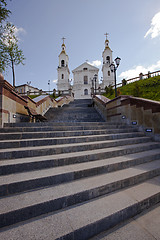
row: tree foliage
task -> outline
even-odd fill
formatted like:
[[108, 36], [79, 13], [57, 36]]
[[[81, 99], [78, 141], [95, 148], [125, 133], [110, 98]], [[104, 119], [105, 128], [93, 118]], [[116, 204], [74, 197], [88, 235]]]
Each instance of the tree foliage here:
[[9, 16], [10, 12], [11, 13], [6, 7], [7, 7], [7, 3], [6, 0], [0, 0], [0, 24], [2, 24], [2, 22], [6, 20]]
[[13, 78], [13, 83], [15, 83], [14, 69], [14, 65], [24, 64], [24, 58], [25, 60], [23, 53], [21, 49], [19, 49], [18, 43], [18, 39], [16, 36], [16, 27], [10, 23], [8, 23], [4, 26], [3, 33], [0, 39], [0, 69], [1, 71], [5, 71], [8, 66], [12, 68]]
[[15, 33], [16, 31], [16, 27], [10, 23], [7, 23], [4, 28], [4, 31], [2, 35], [0, 40], [1, 48], [0, 50], [3, 57], [4, 58], [3, 61], [5, 63], [5, 67], [7, 66], [11, 66], [11, 61], [13, 61], [15, 65], [22, 63], [23, 65], [24, 57], [22, 50], [19, 49], [18, 44], [18, 38], [17, 38]]
[[113, 86], [111, 85], [107, 86], [106, 85], [105, 90], [106, 94], [112, 95], [114, 93]]
[[13, 85], [15, 85], [15, 78], [14, 69], [14, 65], [24, 64], [24, 58], [25, 60], [23, 53], [21, 49], [19, 49], [18, 42], [18, 38], [16, 35], [16, 27], [12, 24], [8, 22], [6, 22], [6, 20], [11, 12], [5, 7], [7, 7], [7, 3], [6, 0], [0, 0], [0, 72], [1, 72], [5, 71], [7, 67], [11, 67], [12, 68], [13, 78]]

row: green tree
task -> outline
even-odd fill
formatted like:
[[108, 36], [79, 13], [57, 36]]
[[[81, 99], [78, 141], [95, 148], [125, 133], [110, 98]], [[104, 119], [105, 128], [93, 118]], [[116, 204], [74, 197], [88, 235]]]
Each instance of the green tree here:
[[18, 39], [16, 36], [16, 27], [10, 23], [8, 23], [4, 26], [3, 33], [0, 39], [0, 69], [1, 71], [5, 71], [7, 67], [11, 67], [12, 68], [13, 80], [13, 85], [15, 88], [15, 72], [14, 67], [15, 65], [24, 64], [24, 59], [25, 59], [22, 51], [18, 46]]
[[5, 7], [7, 7], [7, 3], [6, 0], [0, 0], [0, 23], [1, 25], [3, 21], [4, 21], [8, 18], [10, 13], [12, 13]]
[[12, 68], [13, 78], [13, 86], [15, 86], [15, 76], [14, 65], [17, 65], [21, 63], [23, 64], [24, 58], [24, 56], [22, 50], [19, 49], [18, 44], [18, 37], [17, 39], [15, 32], [16, 28], [13, 24], [6, 22], [8, 23], [5, 22], [11, 12], [7, 8], [7, 1], [5, 0], [0, 0], [0, 72], [2, 72], [6, 70], [6, 68], [10, 66]]

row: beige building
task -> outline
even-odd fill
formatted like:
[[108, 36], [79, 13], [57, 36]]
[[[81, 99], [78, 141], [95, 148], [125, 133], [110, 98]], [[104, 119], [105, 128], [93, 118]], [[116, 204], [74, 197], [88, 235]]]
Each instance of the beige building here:
[[21, 95], [27, 95], [29, 93], [30, 94], [31, 93], [33, 95], [39, 95], [39, 91], [41, 91], [37, 88], [32, 86], [29, 85], [31, 84], [25, 84], [17, 86], [16, 85], [15, 90]]

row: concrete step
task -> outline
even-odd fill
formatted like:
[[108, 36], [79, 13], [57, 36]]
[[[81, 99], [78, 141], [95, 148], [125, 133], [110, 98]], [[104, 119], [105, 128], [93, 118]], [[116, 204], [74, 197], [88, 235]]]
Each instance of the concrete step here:
[[[150, 178], [152, 178], [160, 174], [160, 160], [159, 160], [148, 163], [142, 164], [138, 166], [123, 170], [115, 172], [80, 180], [65, 184], [63, 184], [52, 187], [31, 192], [24, 193], [6, 198], [1, 198], [0, 202], [3, 207], [0, 216], [0, 227], [3, 227], [7, 225], [13, 224], [17, 222], [26, 220], [30, 218], [61, 209], [69, 206], [75, 204], [90, 200], [104, 195], [119, 189], [125, 188], [136, 184], [144, 181]], [[26, 186], [27, 181], [24, 185]], [[24, 191], [26, 190], [24, 187]]]
[[60, 118], [50, 120], [53, 122], [66, 122], [67, 124], [68, 121], [73, 122], [78, 122], [76, 123], [83, 122], [90, 122], [91, 123], [96, 121], [99, 122], [103, 122], [103, 119], [95, 118], [94, 119], [88, 118], [81, 118], [83, 119], [78, 118], [78, 117], [74, 119], [72, 118], [68, 118], [62, 117], [64, 118], [60, 117]]
[[99, 122], [104, 122], [104, 120], [103, 119], [95, 118], [94, 119], [88, 118], [81, 118], [81, 119], [78, 117], [74, 119], [72, 118], [58, 117], [60, 118], [50, 120], [53, 122], [58, 122], [56, 123], [61, 122], [59, 123], [64, 122], [68, 123], [68, 121], [76, 123], [77, 121], [77, 123], [82, 122], [90, 122], [91, 123], [96, 121]]
[[133, 138], [127, 138], [123, 139], [109, 140], [94, 142], [76, 143], [66, 144], [38, 146], [31, 147], [15, 148], [0, 149], [0, 160], [7, 159], [23, 158], [28, 157], [41, 156], [58, 154], [62, 154], [74, 152], [87, 151], [96, 149], [100, 149], [125, 145], [135, 144], [146, 143], [150, 141], [150, 137], [137, 137]]
[[[48, 131], [68, 131], [85, 130], [94, 130], [115, 129], [131, 129], [131, 127], [132, 126], [124, 125], [115, 125], [111, 127], [110, 125], [105, 125], [107, 124], [101, 125], [95, 125], [90, 124], [86, 125], [67, 125], [69, 123], [66, 123], [66, 125], [59, 125], [61, 124], [50, 126], [38, 126], [34, 125], [26, 127], [8, 127], [0, 128], [0, 132], [2, 133], [13, 132], [23, 132], [21, 131], [27, 132]], [[132, 129], [136, 131], [138, 128], [134, 127], [136, 128], [132, 128]]]
[[[160, 145], [159, 143], [149, 142], [148, 143], [144, 143], [129, 145], [121, 146], [110, 148], [105, 148], [100, 150], [100, 151], [96, 149], [91, 151], [75, 152], [62, 154], [58, 154], [45, 156], [40, 156], [32, 158], [28, 157], [29, 158], [19, 158], [12, 160], [1, 160], [0, 169], [0, 176], [8, 174], [36, 170], [49, 168], [63, 166], [73, 164], [85, 163], [89, 162], [94, 165], [94, 161], [112, 158], [112, 157], [117, 158], [115, 157], [123, 156], [124, 160], [127, 159], [128, 154], [135, 154], [136, 157], [138, 153], [139, 162], [144, 156], [146, 160], [147, 159], [148, 159], [146, 155], [145, 156], [146, 150], [149, 158], [153, 157], [153, 159], [157, 159], [157, 155], [159, 158]], [[120, 167], [121, 165], [123, 169], [125, 164], [121, 163], [120, 162]], [[131, 155], [133, 159], [134, 162], [134, 158], [133, 155]]]
[[21, 139], [17, 140], [9, 139], [7, 135], [7, 138], [5, 135], [5, 139], [1, 140], [0, 141], [0, 149], [24, 147], [35, 146], [51, 145], [75, 143], [92, 142], [102, 141], [116, 139], [130, 138], [137, 137], [141, 137], [145, 135], [141, 132], [136, 132], [134, 133], [124, 133], [116, 134], [110, 135], [112, 134], [96, 135], [76, 136], [76, 139], [74, 135], [74, 137], [60, 137], [56, 138], [52, 137], [53, 138], [49, 137], [48, 138], [44, 137], [44, 136], [38, 139], [37, 138], [33, 139]]
[[0, 234], [0, 238], [4, 240], [14, 240], [21, 239], [25, 240], [36, 239], [59, 239], [82, 240], [88, 239], [114, 226], [120, 222], [132, 217], [146, 209], [152, 206], [160, 201], [160, 177], [156, 177], [152, 179], [120, 191], [117, 191], [113, 193], [107, 194], [98, 198], [90, 200], [82, 204], [77, 204], [73, 206], [69, 207], [62, 211], [59, 211], [44, 215], [39, 218], [35, 218], [30, 221], [23, 222], [23, 224], [15, 225], [7, 229], [5, 228], [1, 230]]
[[93, 112], [86, 110], [85, 112], [83, 111], [74, 111], [74, 109], [69, 111], [59, 112], [59, 113], [55, 111], [56, 112], [50, 112], [50, 115], [49, 112], [47, 116], [47, 114], [45, 115], [47, 118], [48, 120], [48, 117], [53, 117], [53, 119], [57, 117], [62, 116], [62, 117], [64, 116], [68, 117], [71, 116], [73, 118], [77, 117], [82, 118], [84, 117], [93, 118], [91, 119], [96, 118], [100, 118], [101, 120], [101, 116], [95, 112]]
[[[58, 184], [84, 178], [84, 177], [88, 177], [104, 173], [113, 171], [118, 169], [118, 164], [117, 162], [114, 164], [108, 163], [110, 159], [109, 158], [107, 162], [105, 158], [101, 163], [94, 162], [92, 167], [91, 164], [76, 165], [65, 167], [53, 168], [35, 171], [14, 174], [14, 175], [4, 175], [0, 177], [0, 196], [4, 196], [21, 192], [34, 189]], [[142, 167], [135, 164], [144, 162], [151, 161], [156, 158], [160, 159], [158, 154], [156, 155], [152, 155], [143, 159], [140, 156], [138, 160], [135, 158], [132, 162], [128, 159], [128, 166], [131, 162], [131, 164], [136, 165], [136, 169]], [[150, 166], [154, 166], [156, 170], [154, 172], [159, 174], [159, 167], [160, 161], [156, 160], [153, 162], [145, 163], [144, 167]], [[118, 158], [117, 161], [120, 159], [123, 163], [120, 169], [125, 168], [126, 161], [122, 161], [122, 158]], [[94, 182], [100, 182], [101, 177], [96, 176], [90, 179], [98, 179]], [[128, 171], [130, 175], [130, 171], [126, 169], [126, 171], [121, 171], [126, 174], [124, 175], [125, 177]], [[113, 173], [108, 176], [112, 176], [111, 179], [113, 179]], [[83, 181], [79, 184], [83, 185]], [[107, 171], [107, 168], [111, 170]], [[116, 171], [116, 176], [118, 174]], [[85, 180], [87, 184], [87, 179]]]
[[66, 114], [70, 113], [72, 114], [76, 113], [74, 114], [79, 113], [77, 114], [82, 113], [91, 113], [91, 114], [93, 113], [98, 114], [96, 110], [93, 108], [89, 107], [85, 108], [87, 107], [71, 107], [65, 108], [61, 107], [63, 108], [50, 108], [47, 113], [46, 115], [48, 114], [55, 113], [59, 113]]
[[28, 132], [20, 131], [22, 132], [10, 132], [10, 131], [3, 133], [0, 134], [0, 140], [11, 139], [26, 139], [41, 138], [60, 137], [67, 137], [92, 135], [105, 134], [111, 134], [116, 135], [114, 134], [131, 133], [135, 133], [139, 131], [136, 129], [131, 128], [123, 129], [124, 128], [120, 129], [116, 128], [118, 129], [114, 129], [90, 130], [86, 130], [68, 131], [40, 131], [40, 130], [35, 132], [33, 131], [30, 132], [28, 128]]
[[[5, 123], [4, 126], [7, 127], [24, 127], [28, 126], [26, 127], [40, 126], [38, 127], [43, 126], [63, 126], [67, 124], [63, 122], [60, 123], [54, 122], [34, 122], [36, 123], [30, 122], [31, 123], [27, 122], [20, 122], [18, 123]], [[83, 123], [85, 122], [75, 123], [77, 122], [73, 123], [69, 122], [68, 121], [67, 126], [91, 126], [89, 125], [96, 126], [98, 125], [103, 126], [110, 127], [114, 126], [114, 128], [116, 128], [120, 126], [125, 126], [127, 125], [123, 123], [111, 122], [95, 122], [89, 123], [91, 122], [87, 122]]]
[[[84, 104], [69, 104], [67, 108], [50, 108], [46, 114], [45, 113], [45, 117], [49, 120], [47, 121], [57, 121], [60, 119], [64, 121], [75, 122], [81, 122], [81, 121], [85, 122], [104, 121], [99, 113], [92, 107], [88, 107], [88, 102], [86, 105], [86, 103]], [[91, 105], [91, 102], [90, 103]]]
[[159, 203], [154, 206], [131, 218], [102, 233], [92, 238], [89, 239], [92, 240], [113, 240], [117, 239], [122, 240], [136, 240], [134, 239], [141, 240], [154, 240], [159, 239], [160, 233], [160, 207], [160, 203]]

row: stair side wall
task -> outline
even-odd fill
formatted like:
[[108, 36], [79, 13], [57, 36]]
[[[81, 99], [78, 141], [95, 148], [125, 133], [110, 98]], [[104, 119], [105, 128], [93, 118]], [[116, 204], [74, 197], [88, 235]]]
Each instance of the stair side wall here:
[[36, 110], [37, 113], [43, 115], [50, 109], [48, 108], [54, 107], [54, 108], [58, 106], [59, 103], [60, 106], [66, 104], [73, 100], [72, 97], [68, 96], [62, 97], [62, 100], [58, 103], [56, 102], [58, 101], [53, 100], [48, 96], [40, 101], [36, 102], [28, 97], [22, 97], [17, 93], [14, 90], [13, 86], [10, 84], [5, 80], [0, 80], [0, 127], [3, 127], [4, 123], [28, 122], [29, 122], [30, 118], [29, 119], [28, 113], [24, 106], [28, 106]]
[[[153, 101], [127, 96], [120, 96], [110, 101], [105, 103], [100, 99], [96, 96], [94, 99], [94, 103], [95, 107], [97, 110], [103, 117], [106, 121], [115, 122], [120, 122], [135, 125], [133, 124], [138, 125], [140, 130], [145, 132], [147, 136], [148, 135], [154, 138], [154, 140], [159, 141], [160, 141], [160, 103]], [[135, 101], [130, 101], [133, 100]]]

